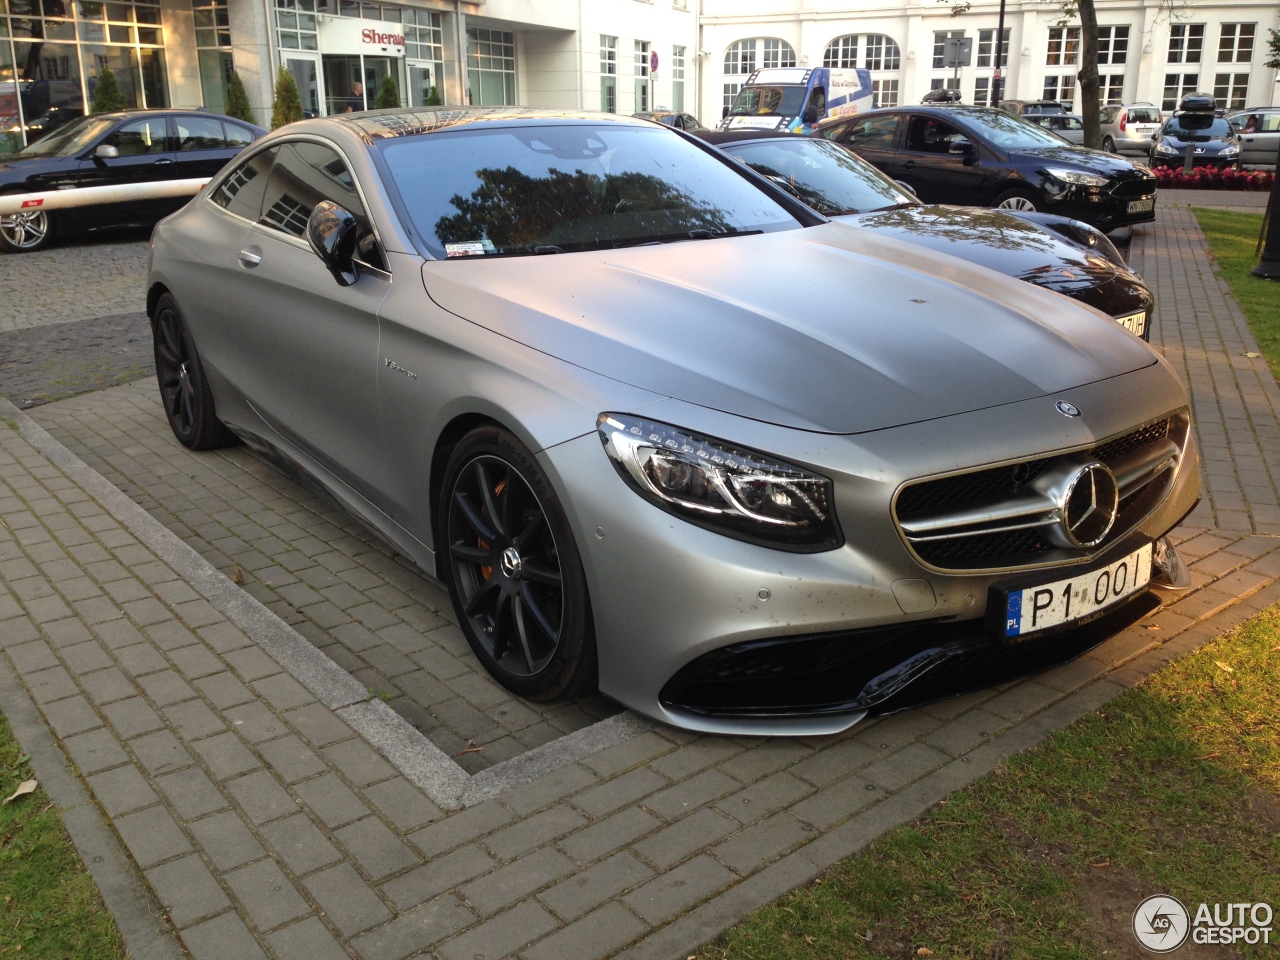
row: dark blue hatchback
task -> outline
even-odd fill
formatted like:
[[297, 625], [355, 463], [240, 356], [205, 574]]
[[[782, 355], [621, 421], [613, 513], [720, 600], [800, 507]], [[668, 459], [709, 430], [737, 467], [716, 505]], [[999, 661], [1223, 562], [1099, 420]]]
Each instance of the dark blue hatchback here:
[[1020, 211], [1045, 211], [1084, 221], [1106, 231], [1155, 219], [1156, 178], [1147, 167], [1109, 153], [1072, 146], [1054, 134], [1018, 116], [1000, 110], [966, 106], [933, 107], [921, 106], [877, 110], [824, 122], [814, 134], [843, 144], [893, 178], [910, 185], [924, 202], [998, 207]]

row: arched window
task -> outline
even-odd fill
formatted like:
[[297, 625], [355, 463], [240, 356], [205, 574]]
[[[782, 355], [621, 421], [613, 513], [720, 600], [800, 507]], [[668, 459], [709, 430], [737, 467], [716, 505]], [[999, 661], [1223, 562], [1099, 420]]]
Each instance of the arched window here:
[[760, 68], [793, 67], [797, 65], [794, 50], [789, 43], [778, 38], [752, 38], [736, 42], [729, 47], [726, 53], [724, 63], [724, 74], [729, 75], [742, 75], [749, 74]]
[[823, 65], [829, 68], [851, 69], [857, 66], [856, 59], [858, 43], [858, 35], [845, 35], [836, 38], [829, 43], [824, 54]]
[[866, 41], [864, 59], [864, 66], [871, 70], [895, 70], [900, 68], [901, 54], [898, 44], [887, 35], [875, 34], [866, 35]]

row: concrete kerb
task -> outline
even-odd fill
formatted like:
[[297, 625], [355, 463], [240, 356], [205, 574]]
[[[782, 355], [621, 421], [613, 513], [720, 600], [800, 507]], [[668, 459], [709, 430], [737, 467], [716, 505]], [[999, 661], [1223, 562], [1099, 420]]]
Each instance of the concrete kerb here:
[[97, 500], [114, 517], [314, 695], [337, 714], [440, 807], [450, 810], [477, 804], [653, 728], [653, 722], [626, 711], [472, 775], [362, 686], [360, 682], [256, 599], [247, 594], [199, 554], [7, 400], [0, 398], [0, 418], [14, 424], [23, 438]]

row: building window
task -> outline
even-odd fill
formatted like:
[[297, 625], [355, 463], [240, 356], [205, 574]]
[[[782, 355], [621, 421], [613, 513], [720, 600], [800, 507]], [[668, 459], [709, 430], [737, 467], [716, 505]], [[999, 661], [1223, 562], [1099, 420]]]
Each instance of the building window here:
[[1043, 93], [1042, 99], [1056, 101], [1068, 107], [1074, 102], [1074, 90], [1076, 77], [1074, 73], [1057, 75], [1049, 75], [1044, 78]]
[[1196, 92], [1199, 84], [1199, 73], [1168, 73], [1165, 78], [1161, 109], [1167, 113], [1175, 110], [1182, 96], [1189, 93]]
[[275, 9], [280, 47], [287, 49], [318, 50], [315, 0], [275, 0]]
[[726, 53], [724, 64], [724, 71], [725, 75], [750, 74], [756, 69], [756, 39], [735, 42], [731, 45]]
[[[993, 61], [995, 30], [990, 29], [979, 30], [979, 37], [976, 66], [980, 68], [990, 68], [995, 65]], [[1008, 64], [1009, 47], [1011, 28], [1005, 28], [1002, 36], [1001, 53], [1001, 64]]]
[[866, 35], [866, 47], [863, 66], [870, 70], [896, 70], [900, 68], [901, 53], [898, 45], [893, 39], [885, 35], [877, 34]]
[[832, 40], [828, 45], [824, 53], [823, 66], [830, 68], [851, 69], [857, 66], [857, 57], [858, 35], [843, 35]]
[[795, 53], [789, 44], [778, 38], [763, 38], [761, 41], [763, 49], [762, 67], [766, 68], [795, 67]]
[[230, 36], [227, 0], [193, 0], [193, 9], [197, 57], [204, 106], [217, 113], [225, 113], [231, 75], [234, 68]]
[[1219, 107], [1228, 111], [1241, 110], [1246, 107], [1249, 77], [1248, 73], [1220, 73], [1215, 76], [1214, 95]]
[[1101, 104], [1124, 104], [1123, 90], [1125, 75], [1121, 74], [1100, 74], [1099, 79], [1099, 98]]
[[930, 81], [930, 90], [940, 90], [942, 89], [955, 90], [960, 90], [960, 79], [953, 77], [948, 77], [944, 78], [932, 78]]
[[1129, 32], [1129, 26], [1107, 26], [1098, 28], [1098, 65], [1117, 65], [1126, 63]]
[[[964, 37], [964, 30], [957, 31], [935, 31], [932, 58], [932, 68], [937, 69], [943, 69], [945, 62], [945, 40], [950, 39], [959, 39]], [[940, 85], [931, 89], [941, 89]]]
[[1181, 63], [1199, 63], [1201, 59], [1205, 28], [1203, 24], [1175, 24], [1170, 27], [1168, 62], [1172, 64]]
[[1218, 56], [1218, 63], [1250, 63], [1252, 58], [1256, 23], [1223, 23], [1221, 29]]
[[743, 75], [752, 73], [758, 66], [769, 67], [794, 67], [796, 63], [794, 50], [789, 43], [778, 38], [752, 38], [736, 42], [729, 47], [726, 53], [724, 63], [724, 74], [729, 75]]
[[686, 46], [673, 46], [671, 71], [672, 77], [672, 111], [683, 112], [684, 108], [684, 87], [686, 63]]
[[617, 37], [600, 35], [601, 110], [605, 112], [617, 113]]
[[991, 78], [987, 77], [977, 77], [975, 80], [975, 89], [973, 101], [974, 105], [979, 106], [994, 106], [990, 101], [990, 94]]
[[739, 83], [723, 83], [723, 113], [727, 116], [728, 112], [732, 107], [741, 86]]
[[476, 105], [508, 105], [516, 103], [516, 89], [515, 38], [513, 33], [485, 28], [467, 27], [468, 94], [470, 103]]
[[634, 108], [635, 112], [647, 112], [651, 109], [650, 102], [650, 43], [646, 41], [635, 41], [634, 45], [635, 67], [635, 95]]
[[1081, 27], [1054, 27], [1049, 29], [1046, 64], [1056, 66], [1075, 65], [1078, 61]]
[[444, 57], [442, 17], [439, 13], [421, 10], [405, 9], [404, 14], [404, 30], [406, 41], [406, 50], [405, 55], [407, 59], [424, 60], [442, 64]]
[[877, 108], [898, 106], [899, 101], [899, 79], [877, 79], [872, 81], [873, 106]]

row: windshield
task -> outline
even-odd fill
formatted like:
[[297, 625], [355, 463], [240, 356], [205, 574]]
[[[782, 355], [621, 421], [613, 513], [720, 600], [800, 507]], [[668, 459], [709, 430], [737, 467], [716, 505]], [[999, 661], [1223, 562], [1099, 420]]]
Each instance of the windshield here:
[[1164, 135], [1184, 139], [1191, 137], [1197, 139], [1219, 139], [1233, 136], [1233, 130], [1225, 119], [1215, 117], [1211, 118], [1204, 114], [1190, 114], [1170, 118], [1162, 131]]
[[461, 130], [379, 141], [379, 145], [412, 223], [431, 254], [438, 258], [556, 253], [614, 248], [648, 243], [706, 239], [800, 226], [783, 206], [721, 162], [673, 132], [659, 128], [585, 124]]
[[85, 149], [100, 136], [105, 133], [116, 123], [116, 119], [100, 117], [84, 117], [65, 125], [18, 152], [21, 156], [68, 156], [76, 154]]
[[1064, 147], [1062, 139], [1023, 117], [996, 110], [950, 110], [947, 114], [963, 121], [977, 133], [998, 147], [1008, 149], [1034, 149], [1046, 147]]
[[918, 202], [872, 166], [831, 141], [795, 137], [762, 139], [724, 146], [724, 150], [776, 182], [812, 208], [827, 216], [859, 213]]
[[749, 86], [740, 90], [729, 115], [795, 116], [800, 112], [807, 88], [798, 84], [784, 86]]

